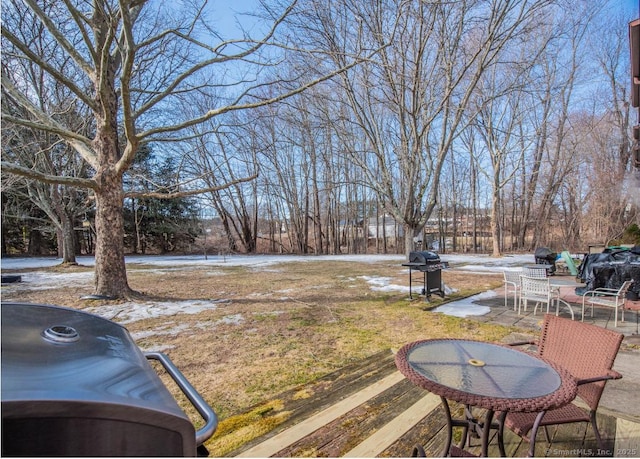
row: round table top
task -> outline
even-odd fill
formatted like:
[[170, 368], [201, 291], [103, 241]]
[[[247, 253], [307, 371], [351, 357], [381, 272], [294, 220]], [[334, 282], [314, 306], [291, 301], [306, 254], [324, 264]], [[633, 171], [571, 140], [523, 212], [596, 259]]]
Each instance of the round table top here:
[[443, 397], [463, 403], [501, 411], [540, 411], [565, 405], [575, 398], [577, 391], [575, 379], [564, 369], [539, 357], [507, 346], [479, 341], [451, 339], [433, 339], [420, 341], [406, 345], [397, 354], [396, 363], [400, 371], [415, 384]]

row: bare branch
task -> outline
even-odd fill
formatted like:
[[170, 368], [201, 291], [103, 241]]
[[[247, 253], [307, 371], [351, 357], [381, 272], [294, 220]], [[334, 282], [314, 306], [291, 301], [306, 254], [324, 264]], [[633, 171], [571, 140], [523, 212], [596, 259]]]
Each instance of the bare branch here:
[[95, 105], [92, 99], [88, 97], [87, 93], [70, 80], [61, 72], [50, 64], [46, 59], [38, 55], [28, 48], [25, 43], [24, 43], [12, 33], [4, 27], [2, 27], [2, 35], [6, 38], [18, 49], [24, 54], [26, 58], [35, 63], [59, 82], [63, 84], [71, 90], [75, 96], [76, 96], [86, 104], [93, 109], [95, 109]]
[[46, 13], [40, 8], [36, 1], [32, 0], [23, 0], [26, 5], [34, 12], [45, 26], [49, 32], [55, 39], [58, 44], [68, 53], [80, 68], [84, 71], [87, 76], [93, 75], [94, 71], [90, 64], [86, 61], [78, 51], [76, 46], [68, 41], [65, 36], [56, 26]]
[[146, 198], [169, 199], [180, 198], [198, 195], [210, 192], [220, 191], [241, 183], [249, 182], [257, 178], [258, 174], [257, 173], [251, 176], [232, 180], [224, 184], [217, 186], [201, 189], [167, 193], [151, 192], [125, 192], [124, 196], [127, 198]]
[[137, 111], [135, 116], [137, 117], [144, 113], [171, 94], [183, 81], [193, 75], [197, 72], [213, 64], [242, 59], [253, 54], [268, 43], [273, 36], [277, 28], [291, 12], [298, 0], [294, 0], [277, 20], [273, 23], [271, 28], [266, 35], [252, 46], [241, 52], [230, 56], [219, 56], [221, 49], [232, 43], [247, 42], [243, 40], [231, 41], [226, 41], [213, 48], [206, 44], [180, 32], [174, 29], [163, 32], [153, 39], [137, 46], [139, 50], [146, 44], [152, 43], [167, 35], [172, 34], [200, 47], [209, 50], [217, 55], [218, 57], [201, 61], [176, 77], [165, 89], [150, 100]]
[[[208, 111], [204, 115], [173, 126], [165, 126], [152, 129], [139, 133], [138, 137], [141, 139], [161, 133], [175, 132], [190, 127], [200, 124], [216, 116], [229, 112], [256, 108], [276, 103], [284, 100], [301, 93], [310, 88], [322, 82], [329, 80], [361, 63], [361, 59], [357, 59], [345, 66], [287, 92], [274, 97], [251, 103], [229, 105]], [[380, 50], [376, 50], [372, 55]]]
[[98, 185], [94, 180], [82, 178], [66, 176], [59, 176], [47, 174], [15, 164], [3, 161], [1, 161], [0, 166], [3, 172], [9, 172], [20, 176], [37, 180], [46, 183], [67, 185], [80, 188], [98, 189]]
[[5, 91], [19, 104], [32, 114], [40, 122], [14, 117], [6, 113], [2, 113], [2, 119], [24, 126], [38, 129], [58, 135], [65, 140], [76, 149], [81, 156], [93, 167], [97, 167], [97, 158], [91, 146], [91, 141], [82, 135], [73, 132], [63, 127], [48, 114], [44, 112], [34, 105], [23, 93], [19, 91], [7, 77], [3, 74], [2, 79], [2, 85]]

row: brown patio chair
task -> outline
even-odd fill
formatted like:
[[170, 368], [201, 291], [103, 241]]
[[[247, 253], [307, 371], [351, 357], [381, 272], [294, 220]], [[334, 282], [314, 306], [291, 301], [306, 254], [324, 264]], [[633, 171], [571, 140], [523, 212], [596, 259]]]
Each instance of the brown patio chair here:
[[628, 280], [623, 282], [623, 283], [619, 289], [603, 288], [597, 288], [593, 290], [585, 292], [582, 303], [582, 320], [584, 320], [585, 304], [591, 304], [591, 317], [593, 317], [593, 309], [594, 305], [597, 306], [613, 308], [615, 312], [614, 315], [614, 327], [617, 327], [618, 310], [621, 310], [622, 320], [624, 323], [624, 309], [626, 294], [634, 280]]
[[[612, 368], [623, 338], [623, 334], [593, 325], [562, 318], [551, 314], [546, 314], [543, 324], [540, 338], [537, 343], [539, 355], [558, 364], [566, 369], [576, 378], [578, 386], [578, 396], [589, 406], [589, 412], [572, 403], [561, 408], [548, 411], [543, 416], [539, 426], [546, 426], [579, 422], [590, 422], [594, 431], [598, 447], [604, 449], [596, 421], [596, 413], [607, 379], [618, 379], [623, 376]], [[526, 436], [534, 426], [538, 413], [508, 413], [505, 420], [505, 426], [526, 440], [532, 442], [530, 452], [533, 453], [535, 445], [535, 438], [531, 439]], [[551, 441], [547, 432], [547, 442]]]

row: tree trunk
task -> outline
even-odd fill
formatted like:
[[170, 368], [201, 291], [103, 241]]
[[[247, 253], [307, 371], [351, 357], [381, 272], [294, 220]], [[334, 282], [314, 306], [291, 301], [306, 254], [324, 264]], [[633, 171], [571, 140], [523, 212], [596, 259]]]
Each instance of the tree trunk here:
[[423, 226], [410, 225], [406, 223], [404, 224], [405, 240], [405, 256], [409, 257], [410, 252], [414, 251], [414, 238], [419, 235], [423, 228]]
[[501, 235], [500, 226], [500, 217], [501, 213], [499, 212], [500, 206], [500, 191], [497, 187], [497, 183], [494, 183], [494, 186], [492, 198], [492, 207], [493, 211], [491, 219], [492, 245], [492, 256], [497, 257], [501, 257], [500, 242]]
[[123, 185], [121, 176], [110, 169], [96, 175], [101, 179], [99, 182], [101, 186], [95, 191], [96, 207], [95, 225], [96, 229], [95, 272], [95, 294], [118, 298], [129, 297], [134, 292], [129, 288], [126, 273], [124, 253]]
[[57, 257], [59, 258], [63, 258], [64, 254], [63, 245], [64, 247], [63, 233], [61, 229], [56, 227], [56, 232], [55, 230], [56, 235], [57, 249]]
[[73, 218], [65, 212], [62, 213], [61, 217], [62, 231], [61, 229], [62, 240], [62, 253], [63, 263], [70, 264], [76, 264], [76, 239], [74, 231]]

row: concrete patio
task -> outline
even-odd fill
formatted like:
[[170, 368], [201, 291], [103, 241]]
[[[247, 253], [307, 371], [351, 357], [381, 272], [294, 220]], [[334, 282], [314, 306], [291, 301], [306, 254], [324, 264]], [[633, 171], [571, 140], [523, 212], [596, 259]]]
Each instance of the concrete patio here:
[[[614, 328], [614, 311], [609, 308], [595, 307], [593, 317], [590, 316], [590, 308], [585, 308], [584, 322], [594, 324], [600, 327], [614, 330], [624, 334], [622, 346], [615, 363], [614, 368], [624, 375], [622, 380], [608, 382], [601, 401], [600, 409], [607, 410], [616, 415], [625, 417], [636, 422], [640, 422], [640, 321], [639, 316], [640, 302], [631, 302], [627, 301], [627, 307], [631, 306], [634, 309], [625, 311], [625, 321], [618, 320], [618, 326]], [[490, 311], [487, 315], [468, 317], [474, 320], [531, 329], [534, 334], [540, 330], [543, 313], [538, 310], [535, 315], [532, 307], [520, 314], [513, 310], [513, 298], [509, 298], [509, 308], [504, 307], [504, 289], [497, 289], [495, 298], [477, 301], [478, 304], [490, 307]], [[576, 282], [573, 278], [566, 276], [555, 276], [552, 283], [565, 285], [561, 290], [561, 298], [570, 304], [574, 313], [574, 320], [581, 320], [582, 297], [575, 294], [575, 287], [583, 285]], [[560, 306], [559, 316], [570, 318], [570, 314], [566, 307]]]

